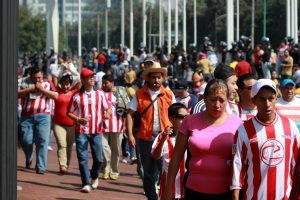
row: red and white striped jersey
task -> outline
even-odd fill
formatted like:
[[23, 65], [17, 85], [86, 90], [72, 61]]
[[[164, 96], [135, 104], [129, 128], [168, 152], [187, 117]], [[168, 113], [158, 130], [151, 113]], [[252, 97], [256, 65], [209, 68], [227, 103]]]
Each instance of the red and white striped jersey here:
[[241, 106], [241, 104], [238, 104], [239, 116], [243, 121], [246, 121], [257, 114], [257, 110], [256, 109], [246, 110], [248, 109], [243, 109]]
[[295, 122], [299, 130], [300, 130], [300, 99], [295, 97], [294, 98], [291, 102], [288, 102], [284, 101], [282, 97], [280, 98], [279, 98], [276, 104], [276, 107], [277, 111], [279, 114], [291, 119]]
[[102, 115], [103, 111], [108, 109], [109, 105], [106, 99], [104, 92], [101, 90], [97, 90], [95, 91], [93, 90], [89, 92], [86, 91], [82, 92], [78, 92], [74, 94], [68, 107], [68, 112], [72, 113], [76, 111], [78, 116], [82, 118], [88, 119], [88, 123], [85, 125], [81, 125], [77, 123], [76, 124], [76, 132], [78, 132], [84, 134], [97, 134], [102, 133], [102, 125], [103, 117]]
[[[169, 164], [171, 160], [173, 153], [175, 145], [176, 140], [176, 136], [172, 136], [172, 137], [168, 136], [163, 145], [161, 156], [163, 160], [160, 186], [160, 197], [164, 196], [165, 191], [166, 187], [167, 176]], [[173, 187], [173, 191], [176, 199], [179, 198], [183, 198], [184, 196], [184, 187], [183, 182], [185, 171], [185, 167], [184, 163], [185, 163], [186, 156], [185, 154], [184, 159], [181, 160], [179, 170], [177, 174], [175, 179], [175, 183]], [[160, 142], [162, 138], [162, 134], [159, 134], [153, 142], [151, 154], [153, 154], [154, 151]]]
[[292, 177], [296, 159], [298, 155], [299, 147], [299, 132], [294, 122], [285, 117], [276, 114], [276, 118], [272, 124], [264, 124], [254, 117], [245, 122], [238, 130], [235, 136], [233, 148], [233, 152], [231, 175], [231, 189], [239, 189], [243, 188], [244, 192], [244, 199], [259, 200], [263, 199], [266, 200], [288, 199], [291, 190], [292, 182]]
[[[239, 117], [239, 110], [237, 104], [233, 102], [229, 101], [228, 101], [226, 105], [226, 110], [227, 114], [232, 114], [238, 117]], [[196, 104], [192, 109], [191, 112], [191, 114], [194, 114], [199, 113], [205, 110], [206, 109], [206, 105], [205, 104], [204, 99], [203, 99], [197, 103]]]
[[105, 92], [105, 95], [107, 100], [110, 105], [111, 111], [111, 116], [109, 119], [105, 119], [104, 122], [103, 126], [104, 128], [104, 132], [123, 132], [124, 130], [124, 125], [125, 119], [118, 115], [116, 111], [117, 103], [117, 99], [113, 94], [113, 92]]
[[[24, 97], [21, 102], [22, 108], [22, 115], [27, 116], [35, 114], [42, 114], [40, 113], [47, 114], [51, 114], [52, 110], [52, 100], [41, 93], [30, 93]], [[42, 87], [46, 89], [46, 90], [50, 90], [50, 83], [45, 81], [43, 82], [42, 83]], [[26, 88], [24, 87], [23, 87], [21, 88]]]

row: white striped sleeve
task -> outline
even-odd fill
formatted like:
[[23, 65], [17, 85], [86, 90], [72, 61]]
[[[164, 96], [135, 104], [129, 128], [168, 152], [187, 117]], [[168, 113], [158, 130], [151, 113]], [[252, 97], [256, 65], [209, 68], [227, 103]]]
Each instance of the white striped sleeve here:
[[[244, 137], [245, 133], [244, 126], [241, 126], [236, 133], [234, 137], [234, 143], [232, 149], [232, 155], [231, 180], [231, 184], [230, 188], [231, 190], [236, 189], [241, 189], [243, 185], [245, 169], [245, 160], [246, 158], [242, 155], [245, 155], [245, 144]], [[244, 145], [244, 150], [243, 148]]]

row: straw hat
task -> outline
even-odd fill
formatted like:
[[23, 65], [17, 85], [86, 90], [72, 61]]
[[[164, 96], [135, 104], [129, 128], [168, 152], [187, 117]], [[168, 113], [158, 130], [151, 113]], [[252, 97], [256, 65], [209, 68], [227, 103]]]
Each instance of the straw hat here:
[[149, 67], [144, 70], [142, 74], [142, 78], [147, 81], [148, 81], [149, 75], [151, 73], [162, 73], [164, 81], [165, 79], [166, 81], [167, 75], [167, 70], [166, 68], [162, 68], [160, 64], [160, 63], [153, 61], [151, 62], [153, 62], [152, 66]]

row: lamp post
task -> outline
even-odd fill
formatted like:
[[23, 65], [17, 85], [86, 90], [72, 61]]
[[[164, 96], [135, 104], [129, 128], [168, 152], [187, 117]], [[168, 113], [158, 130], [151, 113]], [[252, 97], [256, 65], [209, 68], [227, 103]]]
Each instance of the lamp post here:
[[81, 57], [81, 48], [82, 50], [81, 44], [82, 46], [81, 42], [82, 40], [81, 31], [81, 0], [78, 0], [78, 56]]
[[240, 24], [239, 19], [240, 15], [239, 8], [239, 0], [236, 0], [236, 41], [240, 40], [239, 39], [239, 26]]
[[227, 49], [231, 49], [232, 43], [234, 40], [234, 13], [233, 4], [233, 0], [227, 0]]
[[255, 21], [255, 0], [252, 0], [252, 15], [251, 30], [251, 45], [253, 49], [254, 47], [254, 29], [255, 23], [254, 25]]
[[133, 49], [134, 51], [133, 42], [133, 4], [132, 0], [130, 0], [130, 51], [131, 49], [130, 54], [130, 58], [133, 54]]
[[196, 0], [194, 0], [194, 44], [196, 47], [197, 43], [197, 13], [196, 6], [197, 8]]
[[186, 52], [187, 51], [186, 46], [186, 0], [183, 0], [183, 48]]
[[175, 45], [178, 45], [178, 0], [175, 0]]
[[168, 0], [168, 53], [170, 56], [171, 50], [171, 0]]
[[266, 0], [263, 0], [263, 36], [266, 37]]
[[124, 15], [124, 0], [121, 0], [121, 47], [123, 47], [125, 42], [124, 35], [125, 35], [124, 20], [125, 16]]
[[146, 23], [147, 19], [146, 14], [146, 0], [143, 0], [142, 5], [142, 10], [143, 26], [143, 45], [145, 48], [146, 44]]

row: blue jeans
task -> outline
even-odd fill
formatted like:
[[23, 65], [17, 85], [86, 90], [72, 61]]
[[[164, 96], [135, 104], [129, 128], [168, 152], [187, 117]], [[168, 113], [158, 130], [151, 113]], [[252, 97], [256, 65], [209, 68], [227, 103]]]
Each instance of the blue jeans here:
[[[76, 149], [79, 166], [80, 173], [82, 182], [82, 186], [89, 185], [90, 185], [90, 181], [89, 176], [93, 179], [99, 178], [98, 177], [100, 172], [100, 168], [103, 161], [103, 155], [102, 138], [102, 134], [86, 134], [76, 133], [75, 137], [76, 145]], [[92, 167], [90, 172], [89, 173], [88, 160], [88, 143], [90, 143], [90, 145], [92, 156], [93, 162]]]
[[20, 122], [20, 129], [21, 133], [20, 135], [22, 147], [25, 154], [26, 159], [26, 163], [31, 163], [33, 156], [33, 145], [35, 142], [36, 148], [36, 164], [35, 168], [37, 171], [46, 172], [48, 149], [47, 151], [50, 130], [51, 120], [51, 116], [48, 114], [36, 114], [29, 116], [22, 116]]
[[147, 195], [148, 200], [157, 200], [158, 196], [156, 190], [156, 185], [158, 181], [159, 177], [159, 169], [161, 165], [161, 160], [156, 160], [152, 158], [151, 153], [152, 145], [154, 141], [155, 137], [154, 138], [153, 136], [151, 141], [138, 140], [139, 149], [140, 151], [141, 161], [143, 168], [144, 173], [143, 182], [143, 186], [146, 197]]

